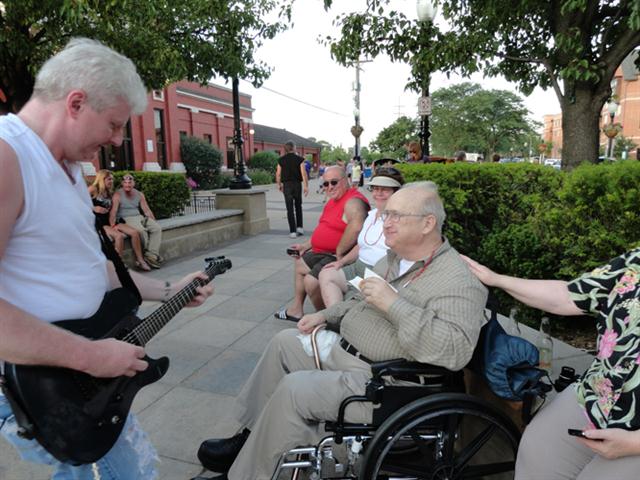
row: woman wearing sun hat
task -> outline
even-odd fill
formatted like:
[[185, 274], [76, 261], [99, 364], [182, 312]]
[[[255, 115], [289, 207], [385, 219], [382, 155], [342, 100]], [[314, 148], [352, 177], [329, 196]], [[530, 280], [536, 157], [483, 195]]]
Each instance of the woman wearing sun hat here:
[[403, 176], [398, 170], [392, 167], [378, 167], [367, 188], [371, 191], [375, 208], [370, 210], [359, 235], [357, 245], [341, 259], [326, 265], [320, 273], [319, 278], [319, 286], [325, 306], [328, 307], [342, 300], [344, 294], [348, 288], [348, 280], [358, 276], [363, 277], [365, 268], [370, 268], [381, 258], [385, 255], [388, 248], [385, 243], [383, 228], [383, 222], [380, 216], [392, 194], [404, 184]]

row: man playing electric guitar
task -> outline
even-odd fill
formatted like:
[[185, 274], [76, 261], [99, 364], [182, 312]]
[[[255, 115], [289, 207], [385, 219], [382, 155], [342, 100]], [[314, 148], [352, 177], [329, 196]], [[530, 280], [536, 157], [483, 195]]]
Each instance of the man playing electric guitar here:
[[[18, 114], [0, 117], [0, 269], [0, 359], [15, 364], [65, 367], [99, 377], [132, 376], [148, 368], [143, 347], [113, 339], [90, 340], [49, 323], [61, 320], [89, 318], [96, 312], [106, 292], [121, 285], [113, 265], [104, 258], [95, 230], [91, 203], [79, 163], [91, 160], [103, 145], [119, 146], [123, 139], [122, 131], [131, 114], [140, 114], [146, 109], [146, 91], [132, 61], [101, 44], [87, 39], [73, 39], [63, 50], [46, 62], [37, 75], [33, 95]], [[155, 452], [133, 416], [129, 415], [115, 446], [95, 464], [75, 467], [55, 460], [34, 442], [18, 438], [15, 418], [4, 396], [0, 395], [0, 431], [28, 460], [55, 465], [55, 479], [155, 479]], [[165, 301], [198, 277], [207, 278], [202, 272], [195, 272], [173, 284], [130, 273], [143, 299]], [[213, 286], [198, 286], [189, 306], [201, 305], [213, 292]]]

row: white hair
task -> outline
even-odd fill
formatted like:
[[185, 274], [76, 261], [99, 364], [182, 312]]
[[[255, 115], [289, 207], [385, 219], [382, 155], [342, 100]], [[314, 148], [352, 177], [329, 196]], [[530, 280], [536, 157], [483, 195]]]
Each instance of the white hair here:
[[438, 187], [436, 183], [432, 181], [420, 181], [405, 184], [401, 189], [416, 189], [423, 193], [417, 196], [421, 201], [419, 204], [419, 213], [426, 215], [435, 215], [437, 230], [441, 233], [446, 217], [446, 213], [441, 199], [438, 193]]
[[134, 114], [143, 113], [147, 106], [147, 91], [132, 61], [97, 41], [79, 37], [71, 39], [64, 49], [46, 61], [36, 76], [33, 95], [46, 101], [62, 100], [73, 89], [83, 90], [86, 94], [89, 105], [98, 112], [113, 106], [119, 101], [125, 100]]

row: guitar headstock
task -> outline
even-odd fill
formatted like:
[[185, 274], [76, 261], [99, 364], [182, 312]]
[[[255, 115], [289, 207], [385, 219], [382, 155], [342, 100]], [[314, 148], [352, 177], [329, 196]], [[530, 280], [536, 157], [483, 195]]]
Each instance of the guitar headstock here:
[[205, 258], [205, 262], [207, 262], [207, 266], [205, 272], [211, 279], [217, 275], [221, 274], [232, 268], [232, 264], [230, 260], [225, 258], [225, 256], [218, 256], [216, 257], [211, 257]]

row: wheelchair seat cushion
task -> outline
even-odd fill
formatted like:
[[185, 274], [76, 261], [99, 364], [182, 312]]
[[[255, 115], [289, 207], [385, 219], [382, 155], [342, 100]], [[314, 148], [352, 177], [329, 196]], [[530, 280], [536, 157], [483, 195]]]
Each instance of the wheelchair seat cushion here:
[[514, 401], [522, 401], [526, 392], [535, 389], [545, 372], [537, 367], [539, 360], [539, 354], [537, 348], [530, 342], [522, 338], [508, 335], [493, 314], [491, 320], [482, 328], [479, 340], [469, 367], [484, 378], [493, 392], [501, 398]]

